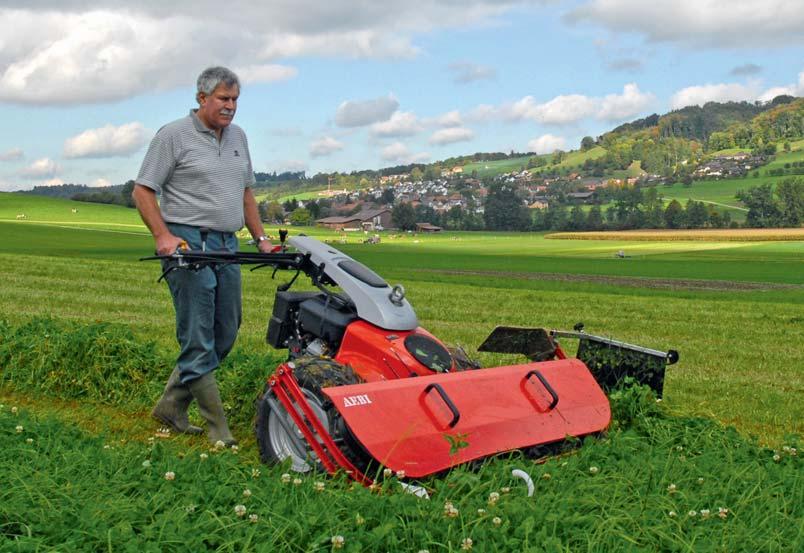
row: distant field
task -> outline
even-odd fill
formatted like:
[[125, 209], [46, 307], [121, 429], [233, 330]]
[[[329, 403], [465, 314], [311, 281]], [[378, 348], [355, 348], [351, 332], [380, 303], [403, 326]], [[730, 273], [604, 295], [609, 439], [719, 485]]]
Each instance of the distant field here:
[[463, 165], [463, 174], [468, 176], [477, 170], [477, 177], [481, 178], [514, 171], [519, 171], [526, 168], [531, 157], [550, 157], [548, 156], [534, 156], [526, 155], [518, 157], [493, 161], [478, 162], [470, 163]]
[[619, 240], [674, 241], [730, 241], [742, 242], [765, 241], [804, 241], [804, 228], [793, 228], [791, 229], [718, 229], [652, 230], [639, 230], [615, 232], [563, 232], [547, 234], [544, 238], [582, 240]]

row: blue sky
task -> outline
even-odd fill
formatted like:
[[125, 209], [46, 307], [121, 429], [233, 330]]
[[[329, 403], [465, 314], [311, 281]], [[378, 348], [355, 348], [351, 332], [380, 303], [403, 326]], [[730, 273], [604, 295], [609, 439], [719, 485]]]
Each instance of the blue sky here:
[[77, 183], [100, 186], [135, 178], [148, 143], [159, 126], [187, 114], [194, 105], [195, 79], [204, 66], [223, 64], [240, 73], [243, 87], [235, 122], [247, 131], [255, 171], [304, 170], [308, 173], [373, 169], [418, 161], [427, 162], [479, 151], [548, 151], [576, 149], [583, 135], [597, 136], [622, 122], [712, 100], [767, 100], [780, 93], [804, 96], [804, 1], [778, 0], [624, 0], [512, 1], [506, 0], [316, 1], [312, 0], [216, 1], [31, 0], [0, 2], [0, 108], [7, 126], [0, 139], [0, 191], [27, 189], [39, 184]]

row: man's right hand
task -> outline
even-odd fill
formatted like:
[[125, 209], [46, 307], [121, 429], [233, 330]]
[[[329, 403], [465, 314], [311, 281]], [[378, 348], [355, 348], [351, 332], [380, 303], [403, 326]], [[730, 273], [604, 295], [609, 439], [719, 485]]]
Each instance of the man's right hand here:
[[187, 248], [186, 242], [181, 238], [169, 233], [162, 235], [155, 239], [157, 255], [170, 255], [176, 252], [181, 247]]

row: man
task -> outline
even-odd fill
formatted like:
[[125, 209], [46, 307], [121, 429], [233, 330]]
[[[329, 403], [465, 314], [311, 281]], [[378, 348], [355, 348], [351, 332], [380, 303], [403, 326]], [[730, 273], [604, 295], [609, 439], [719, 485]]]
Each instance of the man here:
[[[261, 252], [269, 252], [272, 246], [265, 235], [251, 187], [255, 183], [245, 132], [232, 123], [240, 91], [239, 78], [225, 67], [210, 67], [198, 77], [196, 100], [200, 106], [187, 116], [162, 127], [153, 138], [140, 170], [132, 195], [141, 216], [154, 238], [158, 254], [171, 254], [184, 245], [194, 250], [202, 249], [202, 228], [207, 250], [238, 250], [238, 241], [234, 233], [246, 225]], [[203, 429], [189, 424], [187, 410], [193, 399], [197, 401], [200, 413], [207, 423], [208, 438], [213, 443], [236, 444], [227, 423], [215, 378], [214, 371], [233, 347], [241, 320], [241, 283], [239, 265], [221, 265], [196, 270], [177, 269], [168, 273], [167, 280], [176, 312], [176, 334], [180, 347], [178, 359], [161, 397], [152, 411], [153, 417], [180, 433], [199, 434]]]

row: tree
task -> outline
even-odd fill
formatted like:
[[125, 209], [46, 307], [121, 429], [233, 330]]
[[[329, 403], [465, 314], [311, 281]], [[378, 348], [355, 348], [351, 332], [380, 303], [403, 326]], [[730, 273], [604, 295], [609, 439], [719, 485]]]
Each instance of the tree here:
[[580, 205], [575, 205], [572, 209], [570, 213], [568, 224], [568, 229], [576, 231], [584, 230], [586, 227], [586, 223], [587, 217]]
[[689, 199], [685, 211], [686, 224], [688, 228], [703, 228], [709, 220], [709, 213], [705, 205], [703, 202], [699, 202]]
[[281, 206], [277, 201], [272, 201], [270, 202], [261, 202], [259, 205], [260, 217], [264, 222], [275, 223], [281, 223], [284, 219], [284, 211]]
[[299, 207], [299, 202], [295, 199], [297, 198], [292, 198], [283, 202], [282, 206], [286, 213], [287, 212], [292, 212]]
[[484, 210], [484, 219], [488, 230], [528, 230], [531, 224], [531, 220], [529, 211], [517, 194], [513, 184], [509, 183], [494, 182], [489, 187]]
[[303, 207], [299, 207], [290, 214], [289, 219], [292, 225], [297, 226], [309, 226], [312, 222], [312, 217], [309, 210]]
[[781, 216], [782, 222], [785, 226], [794, 227], [799, 227], [804, 219], [804, 178], [800, 177], [787, 178], [778, 183], [776, 193], [780, 201], [781, 207]]
[[133, 180], [128, 180], [124, 185], [120, 192], [122, 200], [122, 205], [132, 208], [136, 206], [135, 205], [132, 195], [135, 183]]
[[601, 209], [599, 205], [595, 205], [590, 208], [589, 214], [588, 212], [585, 228], [588, 230], [601, 230], [604, 228], [604, 224]]
[[400, 203], [392, 208], [392, 219], [395, 225], [402, 230], [416, 230], [416, 225], [415, 213], [414, 209], [410, 203]]
[[670, 229], [676, 229], [683, 228], [685, 221], [685, 214], [684, 209], [680, 203], [677, 200], [673, 199], [668, 205], [664, 213], [665, 226]]
[[735, 196], [748, 207], [748, 212], [746, 218], [747, 227], [762, 228], [780, 226], [782, 219], [782, 213], [774, 198], [771, 184], [766, 184], [750, 188], [746, 191], [739, 190]]
[[582, 140], [580, 146], [580, 147], [582, 151], [586, 151], [594, 147], [595, 147], [595, 143], [594, 139], [590, 136], [585, 136]]
[[395, 197], [394, 191], [393, 187], [388, 187], [383, 190], [380, 200], [383, 204], [393, 205]]

